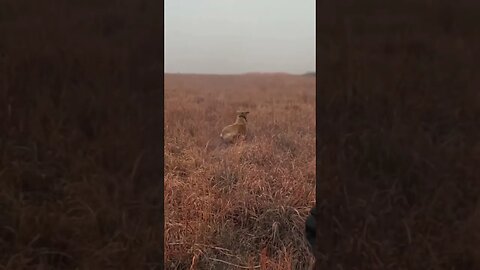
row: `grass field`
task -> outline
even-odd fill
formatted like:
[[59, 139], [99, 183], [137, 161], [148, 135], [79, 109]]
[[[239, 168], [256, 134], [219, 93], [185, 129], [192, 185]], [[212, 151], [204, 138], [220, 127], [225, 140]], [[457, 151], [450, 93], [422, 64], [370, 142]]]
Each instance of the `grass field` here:
[[[314, 77], [278, 75], [219, 76], [165, 75], [165, 149], [160, 148], [162, 101], [162, 19], [159, 1], [99, 1], [21, 0], [0, 2], [0, 269], [162, 269], [162, 244], [161, 203], [165, 200], [165, 269], [176, 269], [242, 269], [235, 266], [261, 266], [268, 269], [304, 269], [311, 262], [303, 238], [303, 219], [314, 200], [315, 166], [319, 167], [319, 266], [323, 269], [408, 269], [480, 270], [480, 143], [480, 80], [478, 64], [480, 49], [478, 2], [471, 0], [405, 1], [322, 1], [317, 19], [319, 104], [314, 103]], [[215, 139], [223, 126], [233, 122], [237, 108], [249, 109], [249, 135], [245, 143], [223, 148]], [[319, 112], [318, 138], [320, 163], [315, 164], [315, 106]], [[165, 183], [161, 179], [161, 153], [165, 153]], [[164, 185], [165, 198], [160, 195]]]
[[320, 269], [480, 269], [480, 181], [479, 160], [480, 154], [480, 108], [478, 59], [480, 50], [479, 15], [480, 5], [475, 1], [347, 1], [323, 1], [317, 14], [318, 56], [321, 61], [317, 67], [319, 91], [319, 165], [319, 223]]
[[161, 214], [162, 192], [161, 158], [163, 150], [160, 144], [161, 132], [162, 97], [161, 62], [162, 29], [160, 10], [162, 2], [144, 1], [117, 1], [108, 3], [104, 1], [36, 1], [0, 1], [0, 269], [162, 269], [162, 235]]
[[[306, 269], [312, 263], [303, 235], [305, 217], [315, 200], [315, 77], [309, 76], [269, 75], [183, 75], [167, 74], [165, 81], [165, 246], [166, 265], [168, 269], [203, 269], [239, 269], [243, 267], [260, 266], [264, 269]], [[249, 110], [247, 139], [232, 146], [223, 146], [219, 137], [221, 129], [235, 120], [235, 112], [240, 109]]]

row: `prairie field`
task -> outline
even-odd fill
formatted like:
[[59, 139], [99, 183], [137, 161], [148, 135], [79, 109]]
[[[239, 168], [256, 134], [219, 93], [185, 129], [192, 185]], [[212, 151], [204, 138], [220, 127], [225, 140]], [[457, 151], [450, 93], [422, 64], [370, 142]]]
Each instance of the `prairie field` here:
[[50, 269], [162, 269], [162, 181], [161, 160], [163, 152], [159, 139], [162, 135], [162, 65], [160, 48], [162, 43], [161, 2], [147, 1], [61, 1], [53, 0], [41, 1], [0, 1], [0, 268], [11, 270]]
[[[315, 200], [318, 206], [318, 269], [401, 269], [480, 270], [480, 68], [479, 2], [474, 0], [402, 1], [365, 0], [321, 1], [317, 15], [317, 93], [314, 77], [281, 74], [215, 75], [188, 75], [166, 74], [163, 86], [161, 1], [107, 1], [14, 0], [0, 3], [0, 269], [308, 269], [312, 260], [303, 235], [304, 219]], [[233, 123], [237, 109], [249, 110], [247, 140], [228, 147], [220, 143], [218, 136], [224, 126]], [[315, 107], [319, 117], [317, 140], [315, 136]], [[315, 167], [319, 167], [319, 182], [315, 185]], [[315, 164], [315, 141], [320, 162]], [[161, 148], [162, 127], [165, 145]], [[162, 227], [162, 208], [166, 218]]]
[[318, 193], [319, 269], [480, 269], [480, 172], [479, 168], [480, 146], [480, 103], [478, 58], [480, 50], [479, 18], [480, 3], [476, 1], [382, 1], [376, 0], [360, 1], [322, 1], [317, 17], [318, 86], [318, 108], [319, 172]]
[[[306, 269], [313, 263], [304, 236], [304, 222], [309, 210], [315, 203], [315, 77], [280, 74], [216, 75], [192, 75], [166, 74], [165, 79], [165, 181], [165, 257], [167, 269], [239, 269], [253, 267], [264, 269]], [[234, 122], [237, 110], [249, 110], [246, 140], [229, 145], [222, 144], [219, 135], [223, 127]]]

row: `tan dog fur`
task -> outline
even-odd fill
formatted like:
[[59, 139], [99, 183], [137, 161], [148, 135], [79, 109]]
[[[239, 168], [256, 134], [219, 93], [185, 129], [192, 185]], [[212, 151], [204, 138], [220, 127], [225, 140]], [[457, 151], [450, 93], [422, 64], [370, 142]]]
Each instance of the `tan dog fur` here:
[[246, 127], [247, 121], [246, 116], [247, 116], [249, 112], [247, 111], [237, 111], [237, 115], [235, 123], [231, 125], [229, 125], [223, 128], [221, 133], [220, 136], [223, 140], [225, 142], [231, 143], [232, 142], [237, 138], [240, 136], [245, 136], [246, 134]]

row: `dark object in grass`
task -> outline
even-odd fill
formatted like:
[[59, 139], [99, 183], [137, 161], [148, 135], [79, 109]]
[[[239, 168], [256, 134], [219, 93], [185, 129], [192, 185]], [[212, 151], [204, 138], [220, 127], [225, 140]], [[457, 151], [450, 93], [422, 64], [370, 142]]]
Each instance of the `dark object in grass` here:
[[[316, 240], [316, 221], [317, 213], [315, 205], [310, 211], [310, 215], [307, 217], [305, 225], [305, 232], [306, 238], [309, 244], [310, 251], [314, 254], [316, 254], [317, 247]], [[315, 268], [316, 267], [312, 268], [315, 269]]]

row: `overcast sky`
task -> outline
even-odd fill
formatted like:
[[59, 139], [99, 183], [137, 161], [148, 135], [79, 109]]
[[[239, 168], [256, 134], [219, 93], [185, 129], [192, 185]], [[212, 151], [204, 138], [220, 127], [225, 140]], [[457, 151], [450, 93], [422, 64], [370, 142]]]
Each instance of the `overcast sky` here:
[[315, 0], [212, 0], [165, 0], [165, 73], [178, 73], [235, 74], [249, 72], [284, 72], [300, 74], [315, 70]]

